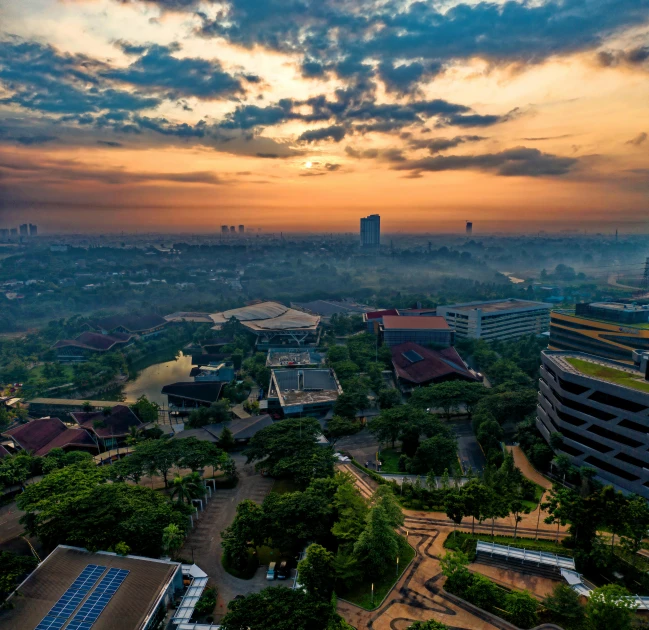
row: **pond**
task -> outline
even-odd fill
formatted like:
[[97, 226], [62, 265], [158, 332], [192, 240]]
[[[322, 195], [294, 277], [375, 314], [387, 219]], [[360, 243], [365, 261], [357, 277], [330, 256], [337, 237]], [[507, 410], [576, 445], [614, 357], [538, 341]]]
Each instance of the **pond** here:
[[514, 284], [518, 284], [526, 282], [524, 281], [526, 280], [519, 278], [515, 277], [511, 272], [499, 272], [508, 277], [509, 281]]
[[[105, 394], [104, 399], [116, 399], [111, 397], [122, 395], [126, 400], [135, 400], [145, 394], [148, 399], [166, 407], [167, 403], [167, 397], [161, 394], [161, 390], [164, 385], [182, 381], [190, 381], [190, 374], [192, 367], [192, 356], [179, 352], [175, 358], [169, 358], [170, 353], [161, 356], [157, 361], [161, 361], [137, 371], [137, 378], [128, 381], [121, 387]], [[138, 366], [134, 365], [136, 371]]]

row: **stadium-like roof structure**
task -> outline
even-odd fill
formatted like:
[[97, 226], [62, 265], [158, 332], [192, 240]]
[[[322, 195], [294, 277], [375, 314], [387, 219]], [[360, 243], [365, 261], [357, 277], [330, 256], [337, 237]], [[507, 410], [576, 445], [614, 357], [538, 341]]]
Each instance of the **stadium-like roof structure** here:
[[299, 345], [304, 342], [310, 334], [314, 334], [320, 322], [320, 317], [296, 309], [290, 308], [276, 302], [262, 302], [240, 308], [222, 312], [210, 315], [215, 324], [214, 329], [218, 329], [232, 318], [236, 319], [251, 332], [257, 335], [263, 341], [268, 342], [277, 336], [290, 337]]

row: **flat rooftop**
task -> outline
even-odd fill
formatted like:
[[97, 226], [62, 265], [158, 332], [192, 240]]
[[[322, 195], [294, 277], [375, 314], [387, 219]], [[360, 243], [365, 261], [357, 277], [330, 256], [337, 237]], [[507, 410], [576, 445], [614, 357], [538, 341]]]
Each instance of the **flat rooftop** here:
[[644, 312], [649, 311], [649, 305], [644, 305], [609, 302], [593, 302], [588, 305], [594, 308], [616, 311], [637, 312]]
[[383, 324], [384, 330], [451, 330], [444, 317], [440, 316], [412, 317], [404, 316], [383, 316]]
[[440, 308], [453, 311], [469, 311], [480, 310], [484, 313], [493, 313], [511, 311], [533, 308], [545, 308], [550, 309], [551, 305], [546, 303], [515, 299], [509, 299], [507, 300], [476, 302], [453, 305], [446, 305]]
[[301, 404], [308, 404], [335, 401], [342, 391], [332, 369], [306, 369], [302, 370], [296, 369], [277, 369], [272, 371], [271, 390], [268, 396], [277, 396], [282, 406]]
[[614, 332], [624, 332], [624, 329], [649, 330], [649, 322], [617, 322], [606, 320], [586, 314], [576, 314], [575, 309], [560, 309], [552, 312], [555, 319], [554, 323], [561, 324], [561, 320], [559, 316], [569, 317], [596, 323], [601, 325], [605, 329]]
[[[153, 611], [159, 596], [166, 588], [180, 565], [175, 563], [131, 556], [119, 556], [107, 553], [94, 553], [75, 547], [59, 546], [41, 563], [19, 588], [21, 595], [10, 598], [14, 608], [0, 611], [0, 630], [35, 629], [89, 565], [97, 566], [96, 586], [87, 591], [88, 595], [95, 592], [110, 569], [121, 569], [128, 572], [92, 626], [92, 630], [133, 630], [141, 628], [147, 618]], [[70, 620], [77, 611], [80, 601], [70, 612]], [[68, 606], [74, 605], [74, 599]]]
[[266, 366], [294, 366], [315, 365], [322, 362], [322, 358], [319, 354], [307, 349], [287, 349], [275, 350], [271, 349], [268, 353]]
[[563, 368], [571, 372], [610, 383], [622, 387], [638, 391], [649, 393], [649, 381], [646, 381], [642, 372], [631, 367], [626, 367], [611, 361], [585, 354], [577, 353], [549, 351], [545, 354]]

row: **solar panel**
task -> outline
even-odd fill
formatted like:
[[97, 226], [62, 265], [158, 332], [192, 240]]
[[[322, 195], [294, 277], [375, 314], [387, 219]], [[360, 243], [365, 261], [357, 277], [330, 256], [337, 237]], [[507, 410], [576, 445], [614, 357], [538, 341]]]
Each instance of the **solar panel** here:
[[106, 569], [105, 566], [90, 564], [85, 568], [47, 614], [43, 620], [39, 623], [35, 630], [60, 630], [65, 624], [74, 611], [94, 585]]
[[423, 357], [415, 351], [413, 350], [409, 350], [405, 352], [404, 351], [403, 355], [406, 359], [412, 363], [415, 363], [423, 360]]
[[65, 630], [89, 630], [101, 614], [128, 574], [128, 570], [115, 568], [111, 568], [106, 574], [67, 626]]

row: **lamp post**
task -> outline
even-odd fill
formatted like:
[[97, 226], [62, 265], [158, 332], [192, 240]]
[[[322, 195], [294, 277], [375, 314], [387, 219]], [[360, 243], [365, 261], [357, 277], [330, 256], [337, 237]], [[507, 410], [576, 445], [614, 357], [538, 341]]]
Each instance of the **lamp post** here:
[[398, 579], [399, 573], [399, 558], [397, 555], [396, 562], [396, 576]]
[[371, 605], [373, 608], [374, 598], [374, 583], [372, 583], [371, 586]]

